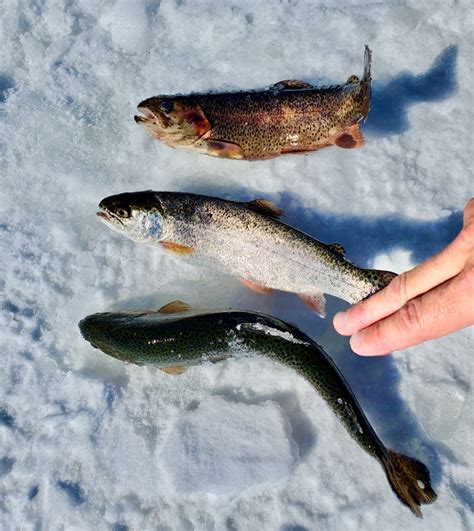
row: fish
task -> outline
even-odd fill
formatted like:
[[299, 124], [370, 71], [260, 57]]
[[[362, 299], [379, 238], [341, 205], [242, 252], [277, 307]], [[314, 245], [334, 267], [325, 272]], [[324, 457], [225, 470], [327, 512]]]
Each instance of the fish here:
[[188, 149], [212, 156], [239, 160], [254, 160], [271, 158], [290, 153], [306, 153], [333, 145], [346, 149], [359, 148], [365, 143], [359, 126], [366, 118], [370, 109], [371, 87], [371, 51], [367, 45], [365, 51], [363, 75], [361, 79], [352, 74], [344, 84], [324, 87], [317, 87], [299, 80], [283, 80], [265, 90], [177, 95], [161, 95], [145, 99], [136, 108], [142, 114], [134, 116], [135, 122], [144, 127], [149, 135], [169, 146]]
[[401, 502], [408, 507], [418, 517], [422, 517], [421, 505], [434, 502], [437, 496], [431, 485], [429, 470], [422, 462], [385, 447], [366, 417], [348, 383], [322, 347], [294, 326], [274, 317], [256, 312], [237, 310], [194, 310], [187, 304], [181, 301], [172, 301], [156, 311], [133, 311], [98, 313], [86, 317], [78, 323], [82, 336], [93, 346], [108, 355], [127, 363], [156, 367], [175, 376], [182, 373], [190, 366], [206, 362], [216, 363], [232, 357], [259, 355], [275, 361], [295, 371], [314, 387], [359, 446], [381, 463], [392, 489]]
[[109, 196], [100, 202], [98, 216], [107, 226], [139, 243], [151, 244], [196, 264], [236, 276], [249, 288], [259, 293], [268, 294], [274, 289], [295, 293], [322, 318], [326, 315], [324, 293], [338, 297], [352, 304], [361, 301], [387, 285], [397, 275], [391, 272], [359, 268], [346, 258], [344, 248], [339, 244], [325, 244], [281, 221], [282, 210], [270, 201], [261, 199], [245, 202], [230, 201], [218, 198], [188, 193], [143, 191]]

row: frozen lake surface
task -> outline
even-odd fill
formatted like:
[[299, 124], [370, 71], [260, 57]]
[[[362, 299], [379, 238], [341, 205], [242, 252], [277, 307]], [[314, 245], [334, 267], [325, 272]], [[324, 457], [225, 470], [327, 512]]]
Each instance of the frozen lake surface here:
[[[360, 265], [404, 271], [443, 248], [460, 230], [463, 207], [472, 194], [474, 87], [472, 60], [474, 53], [473, 7], [467, 0], [455, 2], [265, 1], [108, 0], [104, 2], [22, 0], [2, 3], [0, 61], [0, 340], [0, 529], [204, 529], [300, 531], [318, 529], [472, 529], [474, 505], [473, 454], [472, 328], [380, 359], [358, 358], [332, 328], [332, 315], [346, 304], [330, 297], [327, 320], [318, 319], [295, 296], [279, 293], [268, 297], [251, 293], [236, 280], [210, 274], [109, 231], [94, 215], [100, 199], [115, 193], [148, 189], [198, 192], [239, 200], [267, 197], [285, 208], [285, 221], [326, 242], [342, 242], [349, 258]], [[82, 339], [76, 324], [85, 314], [112, 309], [157, 308], [174, 299], [212, 308], [229, 306], [263, 311], [295, 323], [324, 346], [349, 381], [378, 434], [387, 445], [424, 461], [431, 471], [438, 502], [424, 508], [424, 521], [419, 521], [394, 497], [379, 464], [358, 447], [310, 385], [286, 368], [262, 359], [244, 359], [192, 368], [177, 378], [149, 368], [126, 366], [101, 354]], [[138, 102], [154, 94], [264, 87], [290, 77], [320, 84], [342, 83], [352, 74], [362, 74], [364, 43], [373, 49], [373, 106], [363, 130], [367, 143], [361, 151], [329, 148], [318, 153], [251, 163], [217, 159], [166, 147], [148, 137], [132, 120]]]

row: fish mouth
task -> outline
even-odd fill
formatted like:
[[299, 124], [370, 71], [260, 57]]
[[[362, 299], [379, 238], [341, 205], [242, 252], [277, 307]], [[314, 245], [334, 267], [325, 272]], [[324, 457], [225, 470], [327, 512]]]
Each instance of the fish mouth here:
[[117, 216], [110, 212], [100, 211], [96, 212], [96, 214], [101, 220], [102, 221], [108, 225], [113, 227], [118, 224], [122, 227], [124, 225], [123, 221]]
[[143, 106], [138, 106], [137, 111], [143, 115], [135, 115], [134, 119], [137, 124], [156, 129], [164, 129], [168, 128], [172, 125], [172, 121], [161, 111], [159, 109], [155, 109], [151, 110], [150, 108]]
[[114, 226], [117, 223], [121, 225], [123, 225], [123, 223], [121, 219], [113, 214], [109, 212], [104, 212], [103, 210], [99, 210], [99, 212], [96, 212], [98, 218], [99, 217], [105, 224]]
[[141, 113], [144, 116], [136, 115], [134, 116], [134, 120], [139, 124], [145, 123], [155, 118], [155, 115], [146, 107], [139, 107], [138, 106], [137, 111]]
[[98, 211], [96, 214], [97, 216], [106, 221], [110, 221], [110, 216], [108, 214], [103, 211]]

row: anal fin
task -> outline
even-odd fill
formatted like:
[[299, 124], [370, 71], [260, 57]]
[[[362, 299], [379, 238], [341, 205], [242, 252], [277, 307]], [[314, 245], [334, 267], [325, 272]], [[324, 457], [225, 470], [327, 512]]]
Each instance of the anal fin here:
[[343, 133], [336, 138], [334, 142], [337, 146], [346, 149], [350, 149], [359, 148], [364, 145], [364, 139], [360, 130], [360, 124], [356, 123], [346, 128]]
[[189, 246], [183, 245], [175, 242], [169, 241], [162, 241], [164, 242], [160, 242], [160, 245], [168, 251], [180, 256], [187, 255], [193, 252], [193, 248]]
[[229, 358], [229, 356], [227, 355], [221, 354], [223, 355], [219, 355], [215, 354], [217, 355], [211, 355], [206, 358], [206, 361], [208, 361], [212, 363], [217, 363], [225, 360]]
[[258, 284], [251, 281], [250, 280], [239, 277], [239, 279], [243, 285], [255, 292], [261, 294], [270, 294], [272, 291], [272, 289]]
[[321, 292], [315, 292], [313, 293], [302, 293], [298, 294], [299, 298], [322, 318], [325, 318], [326, 314], [325, 306], [326, 302], [324, 294]]

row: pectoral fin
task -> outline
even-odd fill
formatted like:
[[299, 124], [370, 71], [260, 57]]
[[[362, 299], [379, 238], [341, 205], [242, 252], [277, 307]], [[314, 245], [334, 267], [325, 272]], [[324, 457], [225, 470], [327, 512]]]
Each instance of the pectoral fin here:
[[348, 127], [341, 135], [337, 137], [334, 143], [339, 147], [347, 149], [359, 148], [364, 145], [364, 139], [360, 130], [360, 125], [357, 123]]
[[255, 292], [261, 294], [270, 294], [272, 291], [272, 289], [258, 284], [253, 282], [253, 281], [239, 277], [240, 282], [250, 289]]
[[225, 141], [219, 140], [203, 140], [207, 147], [207, 154], [214, 156], [223, 158], [238, 159], [244, 159], [244, 153], [241, 147], [237, 144]]
[[192, 247], [173, 242], [169, 241], [162, 241], [164, 242], [160, 242], [161, 246], [168, 251], [169, 251], [179, 256], [182, 256], [190, 254], [194, 251]]
[[306, 304], [322, 318], [326, 317], [326, 313], [325, 306], [326, 302], [324, 294], [321, 292], [316, 292], [312, 293], [302, 293], [298, 294], [299, 298]]
[[160, 369], [162, 371], [168, 374], [175, 375], [179, 375], [183, 373], [187, 370], [187, 367], [179, 366], [173, 366], [171, 367], [164, 367]]

